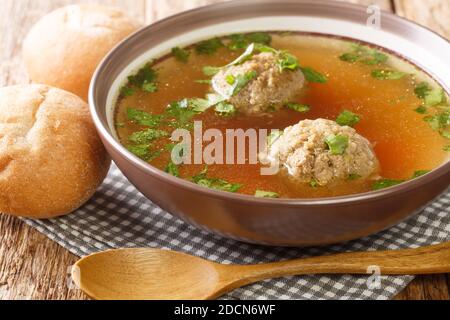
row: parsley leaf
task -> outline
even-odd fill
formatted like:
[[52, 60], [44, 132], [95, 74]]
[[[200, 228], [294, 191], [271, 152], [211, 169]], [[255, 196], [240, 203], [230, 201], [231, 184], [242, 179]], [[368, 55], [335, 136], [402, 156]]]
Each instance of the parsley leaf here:
[[342, 126], [346, 126], [353, 127], [360, 122], [361, 118], [356, 114], [350, 111], [346, 110], [343, 110], [339, 115], [336, 120], [337, 123]]
[[359, 44], [355, 44], [352, 51], [347, 53], [342, 54], [339, 58], [342, 61], [352, 63], [357, 62], [369, 65], [378, 65], [383, 63], [388, 60], [388, 56], [385, 54], [373, 49], [363, 46]]
[[406, 73], [399, 71], [387, 69], [376, 69], [371, 72], [371, 76], [376, 79], [379, 80], [398, 80], [406, 76]]
[[233, 85], [235, 83], [236, 79], [233, 75], [229, 74], [230, 75], [227, 75], [225, 79], [226, 79], [226, 81], [229, 85]]
[[425, 105], [430, 106], [434, 106], [444, 104], [447, 100], [444, 90], [441, 88], [437, 88], [433, 89], [428, 92], [427, 93], [424, 98]]
[[149, 148], [152, 146], [149, 144], [142, 144], [138, 145], [131, 145], [127, 146], [127, 149], [135, 155], [140, 158], [144, 160], [147, 160], [149, 157]]
[[360, 59], [360, 55], [357, 53], [344, 53], [339, 57], [340, 59], [341, 60], [345, 62], [355, 62], [359, 60]]
[[371, 50], [368, 57], [365, 58], [360, 61], [363, 63], [369, 65], [377, 65], [385, 62], [388, 60], [388, 56], [387, 55], [382, 53], [375, 50]]
[[162, 115], [154, 115], [141, 110], [136, 109], [132, 108], [128, 108], [127, 111], [127, 115], [128, 119], [140, 125], [152, 127], [158, 126], [160, 123], [163, 117]]
[[306, 80], [310, 82], [317, 83], [327, 83], [328, 81], [327, 77], [324, 75], [320, 73], [309, 67], [302, 67], [301, 70], [305, 76]]
[[347, 180], [352, 181], [357, 180], [363, 177], [360, 176], [362, 175], [354, 174], [349, 174], [348, 178], [347, 179]]
[[410, 179], [414, 179], [429, 173], [431, 171], [429, 170], [418, 170], [414, 172], [412, 178]]
[[349, 139], [347, 136], [343, 135], [330, 135], [325, 139], [325, 143], [327, 144], [330, 151], [332, 155], [343, 155], [348, 147]]
[[142, 90], [146, 92], [153, 93], [157, 91], [157, 87], [156, 83], [152, 82], [144, 82], [144, 84], [142, 86]]
[[298, 69], [299, 67], [299, 63], [297, 57], [287, 52], [283, 51], [282, 50], [279, 54], [280, 58], [279, 56], [278, 64], [280, 71], [281, 72], [285, 70], [289, 70], [294, 71]]
[[217, 50], [224, 46], [220, 38], [214, 38], [212, 39], [202, 41], [196, 45], [195, 49], [198, 54], [207, 55], [211, 55], [217, 52]]
[[314, 180], [311, 180], [309, 184], [311, 188], [315, 188], [314, 189], [318, 187], [319, 187], [319, 185], [317, 181], [318, 180], [312, 179]]
[[256, 33], [244, 34], [234, 34], [228, 37], [230, 41], [229, 45], [228, 43], [228, 48], [232, 50], [237, 50], [246, 48], [249, 44], [254, 43], [256, 43], [266, 45], [270, 45], [272, 38], [269, 34], [262, 32], [254, 32]]
[[196, 111], [189, 107], [189, 103], [188, 99], [184, 99], [184, 100], [176, 102], [171, 103], [166, 110], [167, 115], [177, 120], [169, 122], [169, 125], [173, 127], [180, 128], [190, 129], [192, 125], [190, 122], [191, 120], [197, 113]]
[[243, 54], [233, 61], [225, 66], [222, 67], [206, 66], [203, 69], [203, 73], [207, 76], [213, 76], [223, 69], [233, 66], [241, 64], [248, 60], [253, 54], [255, 50], [255, 44], [251, 43], [247, 48]]
[[402, 180], [384, 179], [376, 181], [372, 186], [372, 189], [375, 190], [379, 190], [398, 185], [402, 183], [406, 181]]
[[147, 144], [157, 139], [168, 136], [168, 134], [166, 131], [149, 128], [143, 131], [140, 131], [136, 132], [129, 136], [129, 140], [137, 144]]
[[239, 184], [230, 183], [225, 180], [218, 178], [214, 178], [208, 177], [207, 172], [208, 174], [208, 170], [207, 166], [204, 170], [197, 175], [193, 177], [192, 178], [192, 182], [193, 182], [199, 185], [210, 189], [229, 192], [237, 192], [242, 186], [243, 185]]
[[259, 190], [256, 190], [255, 195], [255, 197], [262, 198], [278, 198], [281, 196], [277, 193], [268, 191]]
[[146, 83], [154, 83], [157, 79], [157, 74], [155, 70], [151, 67], [151, 63], [148, 63], [142, 68], [134, 75], [128, 77], [129, 83], [137, 87], [142, 88], [142, 86]]
[[176, 165], [175, 165], [171, 160], [167, 166], [166, 165], [165, 172], [170, 174], [175, 177], [179, 177], [180, 175], [178, 166]]
[[301, 113], [305, 113], [311, 110], [311, 108], [309, 105], [296, 103], [290, 103], [286, 104], [286, 106], [287, 108]]
[[203, 71], [204, 75], [209, 76], [213, 76], [217, 74], [222, 68], [222, 67], [205, 66], [204, 68], [203, 66]]
[[427, 107], [423, 105], [415, 109], [416, 112], [420, 114], [425, 114], [427, 111]]
[[122, 97], [129, 97], [133, 95], [134, 93], [135, 95], [136, 90], [133, 88], [128, 86], [124, 86], [120, 89], [120, 93]]
[[172, 55], [179, 61], [185, 63], [187, 63], [189, 59], [190, 55], [189, 51], [186, 50], [179, 47], [173, 47], [171, 51]]
[[183, 107], [189, 108], [198, 113], [204, 112], [205, 111], [209, 108], [211, 107], [210, 101], [200, 98], [193, 98], [189, 99], [185, 99], [180, 102]]
[[432, 88], [429, 84], [425, 82], [422, 82], [417, 85], [416, 86], [414, 90], [415, 93], [418, 98], [424, 100], [425, 107], [426, 106], [434, 106], [444, 104], [447, 102], [447, 98], [443, 89], [441, 88]]
[[[436, 131], [439, 131], [441, 134], [447, 130], [450, 125], [450, 111], [443, 111], [441, 112], [436, 114], [432, 116], [425, 116], [424, 121], [428, 122], [432, 129]], [[445, 133], [444, 136], [445, 138]]]
[[236, 114], [236, 108], [231, 104], [223, 102], [221, 102], [216, 105], [215, 110], [219, 115], [224, 116], [232, 116]]
[[414, 92], [419, 99], [424, 99], [425, 97], [431, 89], [431, 88], [428, 83], [424, 82], [422, 82], [415, 86]]
[[235, 81], [231, 89], [231, 94], [229, 95], [233, 96], [237, 94], [251, 81], [257, 77], [257, 72], [255, 71], [250, 71], [242, 75], [239, 75], [235, 77]]

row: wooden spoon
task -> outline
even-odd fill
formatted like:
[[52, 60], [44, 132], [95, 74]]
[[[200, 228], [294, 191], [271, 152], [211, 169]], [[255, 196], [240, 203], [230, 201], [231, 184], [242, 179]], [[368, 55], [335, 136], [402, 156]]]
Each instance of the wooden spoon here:
[[223, 265], [178, 252], [154, 249], [126, 249], [112, 250], [91, 255], [78, 261], [71, 271], [74, 282], [89, 296], [96, 299], [115, 300], [126, 300], [130, 299], [143, 300], [155, 299], [180, 300], [214, 299], [232, 290], [261, 280], [286, 276], [312, 274], [370, 274], [369, 267], [378, 266], [382, 274], [391, 274], [395, 275], [445, 273], [450, 272], [450, 242], [437, 245], [404, 250], [347, 253], [307, 258], [273, 263], [254, 265]]

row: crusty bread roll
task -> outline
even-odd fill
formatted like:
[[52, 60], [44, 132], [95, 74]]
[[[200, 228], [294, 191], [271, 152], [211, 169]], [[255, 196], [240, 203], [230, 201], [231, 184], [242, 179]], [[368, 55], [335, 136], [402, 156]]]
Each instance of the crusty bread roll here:
[[45, 84], [66, 90], [75, 94], [87, 101], [89, 85], [95, 69], [108, 52], [122, 40], [140, 27], [135, 21], [117, 9], [91, 4], [73, 5], [60, 8], [41, 18], [29, 32], [23, 44], [23, 51], [24, 61], [32, 82]]
[[20, 86], [6, 87], [0, 89], [0, 212], [13, 215], [37, 218], [49, 218], [69, 213], [84, 204], [93, 194], [105, 177], [110, 165], [110, 159], [106, 153], [91, 119], [87, 104], [78, 97], [62, 90], [42, 85], [24, 85]]

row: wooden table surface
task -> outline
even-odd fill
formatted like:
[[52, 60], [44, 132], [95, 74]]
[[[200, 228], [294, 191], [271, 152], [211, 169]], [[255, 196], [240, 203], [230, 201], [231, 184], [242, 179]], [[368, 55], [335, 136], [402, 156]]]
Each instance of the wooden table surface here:
[[[69, 281], [68, 269], [78, 258], [27, 225], [19, 219], [0, 214], [0, 299], [88, 299], [84, 294], [68, 285]], [[0, 14], [0, 86], [27, 83], [28, 79], [21, 61], [21, 42], [32, 25], [43, 15], [58, 7], [72, 3], [93, 2], [111, 5], [122, 8], [143, 23], [148, 24], [177, 12], [224, 0], [98, 0], [94, 1], [66, 0], [2, 0]], [[450, 39], [450, 0], [353, 0], [350, 2], [366, 4], [376, 3], [383, 9], [394, 12], [428, 27]], [[418, 276], [396, 299], [450, 299], [450, 275]]]

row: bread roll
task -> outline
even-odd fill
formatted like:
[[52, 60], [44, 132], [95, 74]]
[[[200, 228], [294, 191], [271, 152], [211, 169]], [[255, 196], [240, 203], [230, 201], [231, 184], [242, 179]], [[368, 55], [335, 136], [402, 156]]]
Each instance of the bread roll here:
[[90, 198], [106, 176], [111, 162], [97, 134], [86, 103], [76, 96], [62, 90], [42, 85], [24, 85], [0, 88], [0, 212], [8, 214], [36, 218], [48, 218], [66, 214], [78, 208]]
[[91, 4], [73, 5], [60, 8], [41, 18], [29, 32], [23, 44], [23, 50], [24, 62], [32, 82], [45, 84], [66, 90], [75, 94], [87, 101], [89, 85], [95, 69], [108, 52], [122, 40], [140, 27], [134, 20], [118, 10], [112, 8]]

